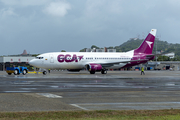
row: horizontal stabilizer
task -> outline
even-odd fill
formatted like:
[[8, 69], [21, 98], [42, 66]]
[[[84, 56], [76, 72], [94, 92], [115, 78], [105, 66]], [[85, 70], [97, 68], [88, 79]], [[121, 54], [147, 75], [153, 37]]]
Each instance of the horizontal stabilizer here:
[[[165, 55], [165, 53], [161, 53], [163, 54], [156, 54], [146, 55], [146, 57], [150, 57], [157, 56]], [[166, 54], [168, 54], [167, 52]]]

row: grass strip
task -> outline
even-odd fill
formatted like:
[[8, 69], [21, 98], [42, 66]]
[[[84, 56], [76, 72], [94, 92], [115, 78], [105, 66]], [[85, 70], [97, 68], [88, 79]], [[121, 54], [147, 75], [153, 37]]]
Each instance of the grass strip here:
[[142, 120], [146, 119], [151, 120], [157, 119], [158, 120], [171, 119], [176, 120], [180, 119], [180, 110], [176, 109], [170, 109], [168, 110], [124, 110], [120, 111], [116, 110], [107, 110], [89, 111], [59, 111], [41, 112], [0, 112], [0, 119], [5, 120], [9, 120], [13, 119], [24, 120], [22, 119], [30, 120], [34, 119], [43, 120], [50, 119], [55, 120], [53, 119], [70, 120], [86, 120], [102, 120], [106, 119], [111, 120], [115, 120], [119, 119], [126, 120], [136, 119], [138, 120]]

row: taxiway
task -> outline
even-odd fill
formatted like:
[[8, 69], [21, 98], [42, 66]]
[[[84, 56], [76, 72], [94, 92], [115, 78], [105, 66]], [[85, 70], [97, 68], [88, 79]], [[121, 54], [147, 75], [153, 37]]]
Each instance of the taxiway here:
[[179, 109], [180, 103], [180, 71], [145, 71], [146, 75], [140, 75], [140, 71], [108, 71], [108, 74], [104, 75], [99, 73], [92, 75], [85, 71], [78, 73], [72, 73], [65, 71], [54, 71], [45, 76], [41, 74], [31, 74], [15, 76], [13, 75], [9, 76], [4, 72], [0, 72], [0, 111], [40, 111], [79, 110], [107, 110], [105, 109], [114, 110], [128, 110], [132, 109], [141, 110], [148, 109], [146, 110], [163, 109]]

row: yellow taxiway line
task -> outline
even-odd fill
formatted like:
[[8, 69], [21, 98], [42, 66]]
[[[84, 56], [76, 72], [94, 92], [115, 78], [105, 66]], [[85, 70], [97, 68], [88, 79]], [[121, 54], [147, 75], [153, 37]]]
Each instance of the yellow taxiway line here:
[[37, 71], [29, 72], [28, 70], [28, 73], [32, 74], [41, 73], [43, 72], [35, 72]]

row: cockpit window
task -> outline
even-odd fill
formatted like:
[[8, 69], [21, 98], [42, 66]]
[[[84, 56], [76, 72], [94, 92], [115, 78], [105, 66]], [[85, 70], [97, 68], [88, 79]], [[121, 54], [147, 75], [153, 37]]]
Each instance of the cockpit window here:
[[43, 59], [43, 57], [36, 57], [36, 59]]

